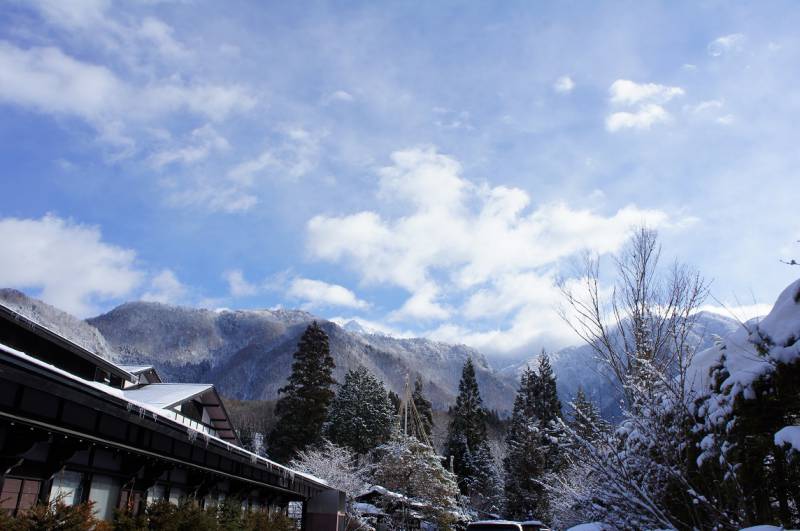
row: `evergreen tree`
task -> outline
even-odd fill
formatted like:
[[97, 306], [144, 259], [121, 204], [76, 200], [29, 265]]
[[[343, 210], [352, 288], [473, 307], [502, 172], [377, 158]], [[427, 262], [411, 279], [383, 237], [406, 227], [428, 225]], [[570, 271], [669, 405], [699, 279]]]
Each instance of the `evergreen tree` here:
[[[376, 452], [377, 462], [374, 468], [373, 481], [391, 491], [403, 494], [406, 500], [415, 504], [413, 510], [422, 512], [439, 523], [445, 529], [451, 528], [455, 514], [458, 510], [460, 494], [455, 475], [442, 466], [441, 457], [428, 445], [414, 437], [407, 436], [397, 431], [387, 443], [379, 447]], [[404, 514], [394, 514], [398, 527], [404, 524]], [[410, 508], [405, 506], [406, 513]]]
[[391, 390], [388, 391], [389, 398], [393, 406], [395, 414], [399, 415], [401, 407], [402, 401], [398, 394]]
[[357, 454], [364, 455], [389, 439], [392, 429], [395, 416], [394, 407], [382, 382], [362, 366], [347, 372], [344, 382], [331, 406], [327, 431], [328, 436], [334, 444], [350, 448]]
[[557, 395], [556, 380], [547, 355], [543, 352], [539, 359], [538, 372], [528, 368], [523, 372], [506, 438], [507, 455], [504, 461], [506, 504], [508, 516], [517, 519], [533, 518], [548, 519], [550, 511], [547, 493], [540, 482], [546, 475], [558, 472], [566, 465], [562, 446], [567, 442], [561, 426], [561, 405]]
[[420, 428], [424, 433], [425, 437], [430, 440], [433, 428], [433, 423], [432, 404], [425, 396], [423, 392], [423, 385], [420, 377], [418, 377], [415, 382], [414, 390], [412, 396], [413, 403], [419, 417]]
[[534, 517], [533, 511], [542, 492], [536, 480], [542, 477], [545, 469], [543, 456], [539, 449], [535, 418], [534, 398], [536, 394], [537, 376], [532, 369], [526, 368], [521, 376], [520, 387], [516, 396], [511, 419], [506, 436], [507, 454], [504, 460], [506, 505], [508, 518], [523, 519]]
[[594, 403], [587, 399], [582, 387], [579, 387], [571, 405], [572, 411], [572, 417], [569, 424], [576, 434], [587, 441], [591, 441], [601, 433], [606, 432], [606, 423], [601, 417], [598, 409]]
[[275, 415], [279, 418], [269, 437], [269, 454], [271, 458], [285, 463], [299, 451], [320, 441], [323, 425], [328, 415], [328, 407], [335, 394], [330, 388], [336, 382], [331, 375], [335, 365], [330, 353], [327, 335], [315, 320], [303, 333], [294, 356], [294, 361], [287, 385], [278, 391], [283, 395], [276, 404]]
[[472, 361], [468, 359], [463, 368], [456, 405], [452, 410], [452, 419], [448, 427], [446, 450], [452, 460], [454, 473], [456, 473], [461, 491], [469, 497], [473, 508], [485, 512], [497, 512], [502, 504], [497, 471], [489, 449], [486, 424], [487, 413], [483, 406]]

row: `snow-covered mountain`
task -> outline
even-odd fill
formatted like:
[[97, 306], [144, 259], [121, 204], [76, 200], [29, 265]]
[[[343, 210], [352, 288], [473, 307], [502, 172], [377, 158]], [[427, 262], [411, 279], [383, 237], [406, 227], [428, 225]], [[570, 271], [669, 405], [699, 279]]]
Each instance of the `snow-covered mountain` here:
[[239, 399], [274, 399], [290, 373], [293, 355], [300, 336], [311, 321], [319, 320], [329, 336], [331, 349], [336, 364], [335, 379], [342, 381], [347, 370], [363, 364], [397, 393], [402, 391], [407, 373], [412, 381], [419, 375], [435, 407], [444, 409], [454, 402], [463, 365], [468, 356], [473, 358], [484, 401], [489, 408], [507, 411], [513, 402], [514, 387], [508, 380], [498, 376], [481, 353], [463, 345], [451, 345], [424, 339], [400, 339], [349, 326], [350, 330], [302, 311], [290, 310], [260, 310], [216, 311], [133, 301], [87, 321], [100, 331], [126, 362], [153, 364], [170, 381], [208, 381], [217, 385], [224, 395]]
[[[588, 344], [565, 348], [551, 355], [553, 369], [557, 377], [559, 394], [564, 406], [573, 399], [580, 385], [588, 396], [597, 404], [605, 417], [611, 419], [619, 417], [621, 397], [612, 383], [603, 373], [600, 363], [596, 360], [594, 351]], [[699, 312], [696, 317], [690, 340], [698, 352], [712, 346], [717, 338], [726, 338], [741, 328], [741, 324], [734, 319], [720, 314], [709, 312]], [[510, 380], [517, 380], [525, 367], [531, 364], [535, 369], [538, 356], [531, 359], [503, 369], [499, 374]]]
[[[342, 382], [346, 371], [363, 364], [396, 392], [402, 392], [406, 374], [413, 381], [419, 374], [436, 409], [445, 409], [454, 402], [463, 364], [468, 356], [473, 358], [483, 398], [488, 407], [502, 411], [510, 410], [521, 371], [536, 357], [496, 372], [481, 353], [465, 345], [452, 345], [419, 338], [397, 338], [373, 330], [353, 321], [339, 325], [299, 310], [206, 310], [147, 302], [126, 303], [100, 316], [84, 321], [15, 290], [1, 289], [0, 302], [113, 361], [154, 364], [169, 381], [214, 382], [226, 396], [239, 399], [274, 399], [290, 373], [293, 354], [300, 336], [312, 320], [320, 321], [330, 338], [331, 350], [336, 363], [335, 377]], [[612, 418], [619, 414], [619, 397], [610, 382], [602, 375], [590, 347], [583, 345], [565, 348], [550, 355], [558, 379], [559, 393], [564, 403], [571, 400], [580, 385], [606, 416]], [[704, 312], [699, 314], [693, 335], [699, 349], [709, 348], [717, 337], [727, 338], [741, 326], [736, 320], [717, 314]]]

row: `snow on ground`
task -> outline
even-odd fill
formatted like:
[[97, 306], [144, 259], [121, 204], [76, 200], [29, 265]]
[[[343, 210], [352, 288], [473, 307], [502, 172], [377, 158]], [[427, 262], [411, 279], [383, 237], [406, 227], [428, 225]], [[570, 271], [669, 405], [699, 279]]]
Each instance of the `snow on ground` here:
[[596, 522], [592, 523], [586, 523], [578, 525], [568, 529], [567, 531], [616, 531], [616, 528], [608, 524]]

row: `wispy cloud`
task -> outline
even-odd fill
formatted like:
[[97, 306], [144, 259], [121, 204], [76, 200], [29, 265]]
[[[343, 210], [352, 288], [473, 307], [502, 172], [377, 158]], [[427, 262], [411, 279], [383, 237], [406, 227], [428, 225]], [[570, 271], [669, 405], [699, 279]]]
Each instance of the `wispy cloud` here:
[[713, 57], [718, 57], [731, 52], [736, 52], [741, 50], [745, 41], [745, 36], [741, 33], [733, 33], [717, 38], [710, 43], [707, 48], [708, 53]]

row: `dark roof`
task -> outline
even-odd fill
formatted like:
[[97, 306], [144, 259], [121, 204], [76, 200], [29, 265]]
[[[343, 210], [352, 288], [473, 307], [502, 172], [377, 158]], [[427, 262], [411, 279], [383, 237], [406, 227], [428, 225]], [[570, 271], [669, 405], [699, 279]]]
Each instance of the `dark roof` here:
[[0, 319], [10, 322], [59, 347], [65, 352], [93, 365], [114, 376], [133, 383], [138, 383], [138, 377], [110, 361], [94, 353], [82, 346], [66, 338], [62, 335], [18, 312], [0, 303]]

